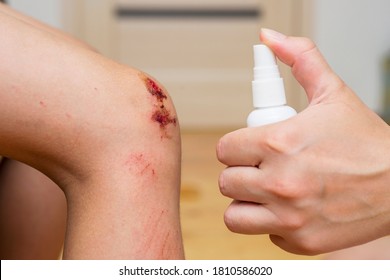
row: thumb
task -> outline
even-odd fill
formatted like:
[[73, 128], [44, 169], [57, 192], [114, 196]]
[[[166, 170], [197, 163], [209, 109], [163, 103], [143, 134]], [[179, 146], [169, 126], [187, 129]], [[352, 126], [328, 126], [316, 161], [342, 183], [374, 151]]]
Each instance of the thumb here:
[[316, 103], [327, 97], [333, 92], [341, 88], [344, 84], [342, 80], [333, 72], [314, 43], [308, 38], [290, 37], [269, 29], [261, 29], [260, 38], [262, 42], [272, 49], [276, 56], [284, 63], [291, 67], [293, 75], [305, 90], [310, 103]]

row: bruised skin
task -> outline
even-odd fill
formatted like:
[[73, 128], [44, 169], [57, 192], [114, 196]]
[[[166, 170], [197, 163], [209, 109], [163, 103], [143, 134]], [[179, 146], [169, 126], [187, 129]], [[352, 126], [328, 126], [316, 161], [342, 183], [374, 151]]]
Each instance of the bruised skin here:
[[166, 99], [167, 99], [167, 95], [165, 94], [163, 90], [155, 81], [150, 78], [143, 75], [142, 79], [143, 79], [148, 90], [150, 94], [151, 94], [156, 97], [156, 98], [159, 102], [163, 102], [165, 98]]
[[164, 133], [161, 138], [170, 138], [166, 131], [166, 127], [171, 124], [175, 126], [177, 125], [177, 117], [171, 113], [171, 111], [167, 109], [164, 103], [168, 98], [167, 94], [164, 91], [154, 80], [148, 77], [144, 74], [140, 74], [142, 80], [143, 80], [148, 91], [155, 99], [156, 103], [154, 105], [154, 110], [151, 117], [151, 120], [159, 124], [160, 128]]

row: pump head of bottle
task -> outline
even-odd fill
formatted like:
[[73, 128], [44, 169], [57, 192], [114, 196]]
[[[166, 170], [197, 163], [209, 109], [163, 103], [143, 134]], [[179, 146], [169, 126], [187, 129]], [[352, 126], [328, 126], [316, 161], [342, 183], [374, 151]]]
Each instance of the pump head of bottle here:
[[254, 77], [252, 84], [253, 103], [255, 108], [249, 115], [247, 119], [247, 126], [252, 127], [259, 126], [281, 121], [289, 118], [295, 115], [296, 111], [292, 108], [286, 105], [286, 100], [283, 80], [280, 75], [275, 56], [271, 49], [264, 45], [254, 45]]
[[275, 78], [280, 78], [280, 75], [275, 56], [271, 49], [265, 45], [260, 44], [253, 47], [254, 53], [254, 80], [263, 80]]
[[254, 107], [259, 108], [276, 106], [280, 106], [286, 104], [286, 100], [283, 80], [280, 76], [278, 65], [277, 65], [275, 56], [271, 49], [265, 45], [256, 45], [253, 47], [254, 53], [254, 78], [252, 82], [253, 103]]

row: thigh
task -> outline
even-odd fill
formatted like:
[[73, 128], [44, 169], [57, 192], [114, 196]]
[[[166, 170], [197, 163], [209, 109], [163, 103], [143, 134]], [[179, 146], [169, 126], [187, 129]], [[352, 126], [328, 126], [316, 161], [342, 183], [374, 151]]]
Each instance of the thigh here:
[[55, 259], [59, 257], [64, 239], [66, 218], [66, 201], [63, 192], [48, 178], [38, 171], [22, 163], [16, 161], [3, 158], [0, 164], [0, 255], [1, 259]]

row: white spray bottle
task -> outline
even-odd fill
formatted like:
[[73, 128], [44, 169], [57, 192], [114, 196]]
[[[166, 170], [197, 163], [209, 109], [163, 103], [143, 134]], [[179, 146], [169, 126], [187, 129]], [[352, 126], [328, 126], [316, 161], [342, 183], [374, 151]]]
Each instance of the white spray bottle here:
[[247, 123], [248, 127], [254, 127], [273, 123], [287, 119], [297, 114], [294, 109], [286, 105], [286, 99], [283, 81], [280, 75], [275, 56], [271, 50], [266, 45], [254, 45], [254, 79], [252, 82], [253, 104], [255, 108], [249, 115], [247, 119]]

